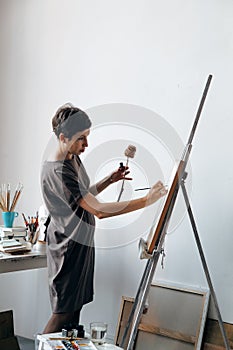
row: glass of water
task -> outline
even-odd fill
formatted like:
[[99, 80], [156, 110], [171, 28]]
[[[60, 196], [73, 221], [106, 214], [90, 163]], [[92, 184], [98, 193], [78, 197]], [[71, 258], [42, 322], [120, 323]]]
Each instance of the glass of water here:
[[107, 323], [101, 322], [92, 322], [91, 324], [90, 322], [90, 327], [91, 339], [94, 343], [103, 344], [105, 341], [106, 336], [107, 332]]

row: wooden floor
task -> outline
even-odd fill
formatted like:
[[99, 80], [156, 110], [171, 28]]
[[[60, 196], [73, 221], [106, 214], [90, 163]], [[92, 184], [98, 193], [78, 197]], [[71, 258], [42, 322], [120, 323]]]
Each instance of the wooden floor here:
[[[219, 325], [217, 320], [209, 319], [207, 319], [203, 338], [203, 350], [223, 350], [227, 349], [225, 348], [223, 338], [220, 330]], [[232, 350], [233, 348], [233, 324], [225, 323], [224, 322], [224, 326], [226, 333], [228, 339]]]

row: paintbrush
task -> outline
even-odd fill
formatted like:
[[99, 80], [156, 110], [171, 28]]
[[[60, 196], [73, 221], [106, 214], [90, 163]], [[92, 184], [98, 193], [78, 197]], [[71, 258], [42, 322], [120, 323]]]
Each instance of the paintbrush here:
[[10, 203], [10, 186], [9, 182], [7, 186], [6, 197], [6, 205], [7, 211], [9, 211]]
[[3, 211], [7, 211], [7, 209], [4, 197], [5, 187], [4, 183], [3, 185], [2, 183], [0, 190], [0, 197], [1, 207], [4, 209], [2, 209]]
[[10, 211], [14, 211], [16, 205], [18, 200], [23, 188], [23, 185], [19, 183], [16, 189], [12, 203], [10, 209]]

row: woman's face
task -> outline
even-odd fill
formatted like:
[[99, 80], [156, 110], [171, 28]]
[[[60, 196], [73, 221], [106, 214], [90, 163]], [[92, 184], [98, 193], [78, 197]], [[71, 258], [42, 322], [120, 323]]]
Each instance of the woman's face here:
[[87, 138], [88, 137], [90, 133], [90, 129], [87, 129], [80, 132], [78, 132], [74, 135], [72, 137], [69, 141], [68, 139], [67, 147], [68, 145], [68, 152], [74, 155], [79, 155], [84, 152], [86, 147], [88, 147], [88, 143]]

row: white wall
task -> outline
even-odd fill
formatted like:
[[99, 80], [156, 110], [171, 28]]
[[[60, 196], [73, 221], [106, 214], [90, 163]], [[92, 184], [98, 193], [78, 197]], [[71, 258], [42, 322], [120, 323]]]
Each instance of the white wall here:
[[[85, 109], [96, 111], [97, 107], [114, 103], [136, 105], [152, 111], [160, 116], [171, 126], [185, 143], [188, 136], [207, 76], [211, 73], [214, 77], [199, 127], [195, 139], [191, 157], [192, 173], [192, 204], [206, 256], [224, 321], [233, 323], [232, 274], [232, 200], [233, 196], [232, 175], [232, 132], [233, 122], [231, 116], [233, 108], [232, 90], [233, 28], [232, 19], [233, 3], [229, 0], [168, 0], [162, 1], [136, 0], [132, 1], [48, 0], [0, 0], [0, 39], [1, 43], [0, 72], [1, 105], [0, 152], [1, 165], [0, 182], [9, 182], [15, 186], [20, 180], [25, 186], [17, 210], [32, 216], [41, 204], [39, 182], [40, 166], [44, 150], [51, 135], [51, 118], [57, 107], [68, 101]], [[81, 321], [87, 325], [92, 320], [105, 319], [110, 325], [109, 334], [114, 335], [118, 315], [121, 295], [134, 296], [136, 291], [145, 262], [138, 259], [137, 241], [120, 247], [108, 249], [97, 249], [95, 302], [85, 307]], [[20, 272], [1, 276], [1, 309], [14, 308], [16, 333], [30, 337], [41, 331], [50, 313], [45, 269], [40, 271]], [[158, 268], [155, 278], [193, 286], [205, 286], [206, 282], [187, 216], [173, 233], [167, 235], [165, 269]], [[109, 122], [117, 122], [114, 112], [109, 118]], [[120, 218], [113, 223], [123, 225], [125, 219]], [[141, 215], [141, 220], [146, 224], [148, 220], [146, 215]], [[137, 142], [142, 148], [144, 140], [140, 138]], [[101, 221], [98, 227], [108, 224]], [[154, 173], [154, 182], [159, 174]], [[122, 157], [119, 153], [111, 157]]]

